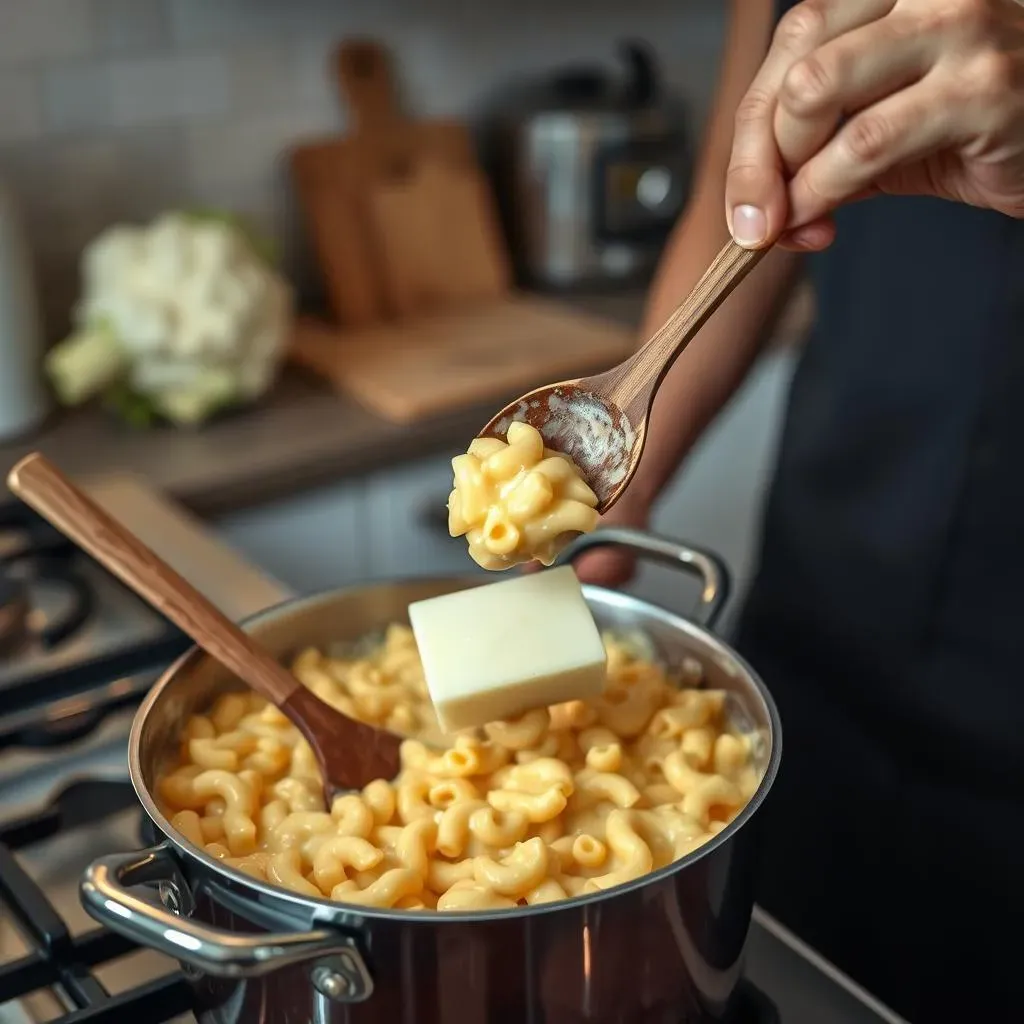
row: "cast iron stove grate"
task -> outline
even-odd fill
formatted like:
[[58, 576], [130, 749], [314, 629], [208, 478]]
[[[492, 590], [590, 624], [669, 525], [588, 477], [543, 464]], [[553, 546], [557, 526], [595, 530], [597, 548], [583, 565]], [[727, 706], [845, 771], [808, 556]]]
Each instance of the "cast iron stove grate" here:
[[0, 965], [0, 1005], [46, 989], [59, 991], [61, 1002], [72, 1008], [58, 1020], [63, 1024], [159, 1024], [191, 1010], [190, 992], [181, 974], [174, 973], [118, 994], [111, 994], [93, 974], [95, 968], [138, 950], [136, 944], [98, 926], [74, 936], [41, 889], [20, 865], [13, 852], [32, 847], [61, 833], [131, 808], [136, 800], [131, 786], [123, 781], [94, 781], [71, 782], [43, 811], [0, 825], [0, 903], [16, 922], [30, 951], [24, 956]]
[[[89, 734], [111, 714], [138, 703], [148, 689], [155, 670], [163, 668], [187, 649], [190, 643], [182, 633], [125, 588], [27, 506], [0, 498], [0, 748], [60, 746]], [[35, 603], [39, 590], [58, 598], [52, 617]]]

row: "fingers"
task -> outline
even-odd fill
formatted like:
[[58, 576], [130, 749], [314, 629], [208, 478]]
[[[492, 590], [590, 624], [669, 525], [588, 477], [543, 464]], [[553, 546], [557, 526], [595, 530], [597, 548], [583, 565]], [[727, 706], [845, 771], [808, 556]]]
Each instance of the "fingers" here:
[[871, 106], [847, 122], [824, 148], [801, 167], [789, 184], [790, 224], [793, 228], [816, 221], [843, 203], [871, 188], [875, 182], [892, 169], [911, 161], [918, 160], [955, 141], [951, 105], [942, 102], [926, 79]]
[[777, 244], [781, 247], [795, 252], [817, 252], [828, 248], [835, 241], [836, 230], [835, 225], [831, 217], [826, 217], [784, 233]]
[[814, 37], [813, 47], [885, 16], [896, 7], [896, 0], [805, 0], [792, 9], [781, 19], [773, 41], [772, 48], [805, 49], [805, 42], [808, 37]]
[[788, 209], [783, 167], [772, 133], [773, 100], [770, 93], [752, 88], [737, 110], [734, 143], [726, 180], [726, 215], [730, 232], [737, 244], [750, 249], [762, 248], [773, 240], [787, 223]]
[[789, 217], [783, 164], [774, 135], [774, 121], [777, 99], [789, 68], [824, 42], [887, 13], [896, 0], [806, 0], [782, 18], [766, 60], [737, 110], [733, 148], [726, 183], [726, 215], [730, 231], [736, 243], [747, 248], [762, 248], [772, 243], [783, 231]]
[[[836, 235], [836, 227], [833, 217], [829, 215], [784, 232], [777, 243], [778, 247], [795, 252], [818, 252], [828, 248], [834, 242]], [[845, 201], [846, 204], [861, 201], [881, 194], [881, 190], [873, 186], [855, 194]]]
[[791, 66], [785, 75], [774, 116], [774, 134], [784, 167], [791, 171], [803, 165], [833, 136], [843, 116], [857, 111], [921, 79], [934, 60], [934, 44], [931, 38], [919, 31], [917, 20], [897, 12], [858, 28], [828, 42]]
[[636, 567], [635, 558], [623, 552], [606, 550], [589, 553], [576, 560], [574, 566], [577, 576], [581, 582], [614, 588], [619, 587], [629, 582], [635, 574]]

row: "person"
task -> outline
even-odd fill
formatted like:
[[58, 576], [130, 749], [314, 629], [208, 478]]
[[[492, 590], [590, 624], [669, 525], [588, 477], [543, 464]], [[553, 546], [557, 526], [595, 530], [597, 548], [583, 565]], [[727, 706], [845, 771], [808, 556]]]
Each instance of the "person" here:
[[[734, 640], [778, 701], [783, 724], [783, 767], [764, 809], [762, 906], [913, 1024], [1009, 1019], [1020, 998], [1016, 971], [1024, 907], [1024, 469], [1024, 8], [1012, 0], [792, 0], [776, 10], [771, 0], [731, 0], [719, 86], [689, 204], [666, 249], [650, 294], [643, 337], [664, 321], [730, 236], [750, 248], [778, 242], [679, 358], [658, 395], [639, 472], [606, 521], [645, 527], [659, 493], [711, 419], [727, 402], [758, 355], [762, 328], [810, 249], [819, 312], [795, 375], [762, 528], [759, 564]], [[626, 557], [605, 548], [580, 559], [581, 577], [608, 585], [623, 584], [633, 570]]]

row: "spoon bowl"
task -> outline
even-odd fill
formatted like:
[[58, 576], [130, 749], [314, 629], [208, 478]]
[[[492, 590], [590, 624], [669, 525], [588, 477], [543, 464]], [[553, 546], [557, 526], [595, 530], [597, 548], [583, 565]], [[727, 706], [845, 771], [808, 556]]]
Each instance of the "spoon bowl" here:
[[540, 387], [511, 402], [484, 427], [479, 436], [505, 438], [511, 422], [525, 422], [539, 430], [548, 447], [571, 457], [598, 500], [598, 511], [603, 514], [621, 497], [637, 469], [645, 444], [651, 408], [658, 388], [676, 359], [727, 297], [769, 250], [747, 250], [730, 241], [721, 251], [690, 294], [657, 333], [623, 363], [603, 373]]
[[10, 490], [192, 639], [203, 650], [284, 713], [308, 741], [320, 767], [328, 806], [335, 793], [357, 789], [378, 778], [393, 779], [399, 772], [401, 738], [343, 715], [309, 690], [266, 649], [231, 620], [132, 533], [83, 493], [40, 453], [26, 457], [11, 470], [7, 482]]
[[547, 385], [529, 392], [504, 409], [481, 431], [480, 436], [504, 439], [512, 422], [526, 422], [540, 432], [549, 448], [569, 456], [594, 491], [601, 509], [613, 504], [632, 476], [642, 451], [646, 430], [646, 420], [636, 423], [597, 386], [605, 375]]

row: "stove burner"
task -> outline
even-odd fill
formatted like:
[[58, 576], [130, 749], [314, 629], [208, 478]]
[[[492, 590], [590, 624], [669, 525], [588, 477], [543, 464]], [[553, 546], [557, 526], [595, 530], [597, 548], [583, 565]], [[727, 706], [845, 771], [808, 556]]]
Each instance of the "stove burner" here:
[[27, 589], [21, 582], [0, 573], [0, 653], [5, 654], [23, 642], [26, 633], [29, 608]]
[[27, 639], [33, 639], [44, 649], [52, 649], [69, 638], [85, 624], [93, 610], [92, 591], [71, 565], [67, 552], [62, 553], [51, 544], [29, 542], [12, 549], [0, 550], [0, 648], [7, 650], [21, 645]]
[[111, 577], [67, 539], [22, 503], [0, 501], [0, 752], [11, 746], [29, 748], [66, 745], [89, 734], [107, 717], [140, 701], [155, 674], [189, 647], [183, 635]]

